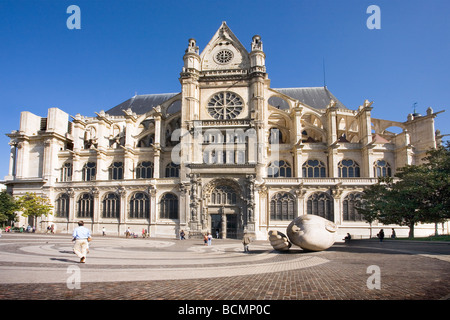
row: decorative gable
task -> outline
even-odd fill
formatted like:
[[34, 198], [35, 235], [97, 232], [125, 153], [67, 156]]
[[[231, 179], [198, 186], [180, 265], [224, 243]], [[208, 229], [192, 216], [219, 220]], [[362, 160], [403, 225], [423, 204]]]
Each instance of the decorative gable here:
[[222, 24], [208, 44], [202, 52], [200, 56], [201, 60], [201, 71], [216, 70], [245, 69], [250, 69], [250, 63], [249, 54], [245, 48], [229, 28], [226, 24], [226, 22], [222, 22]]

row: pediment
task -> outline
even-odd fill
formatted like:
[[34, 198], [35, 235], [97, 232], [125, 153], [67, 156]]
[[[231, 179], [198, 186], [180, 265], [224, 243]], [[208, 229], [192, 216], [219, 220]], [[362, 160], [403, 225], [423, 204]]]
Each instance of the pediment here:
[[235, 69], [248, 69], [250, 66], [249, 54], [245, 48], [226, 24], [224, 21], [222, 24], [200, 55], [201, 61], [201, 71]]

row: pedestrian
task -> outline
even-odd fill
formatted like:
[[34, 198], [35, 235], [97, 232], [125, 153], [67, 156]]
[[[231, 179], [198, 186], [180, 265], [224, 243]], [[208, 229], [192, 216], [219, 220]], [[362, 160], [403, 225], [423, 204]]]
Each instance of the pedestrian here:
[[76, 241], [75, 242], [73, 250], [76, 255], [80, 258], [80, 263], [85, 263], [88, 247], [89, 247], [88, 242], [89, 242], [91, 238], [91, 234], [90, 230], [85, 227], [84, 228], [84, 224], [83, 220], [78, 222], [78, 226], [73, 232], [73, 237], [72, 241]]
[[205, 247], [206, 246], [208, 241], [207, 233], [206, 235], [205, 233], [203, 238], [204, 242]]
[[396, 238], [396, 233], [393, 227], [392, 230], [391, 238], [394, 239]]
[[182, 229], [180, 232], [180, 240], [185, 240], [185, 233]]
[[106, 230], [104, 226], [102, 229], [102, 235], [105, 236], [106, 236]]
[[247, 232], [245, 232], [244, 235], [243, 240], [244, 252], [249, 252], [249, 245], [251, 242], [251, 238]]
[[379, 233], [377, 235], [381, 243], [383, 241], [384, 237], [384, 231], [382, 228]]
[[219, 239], [219, 229], [216, 229], [216, 239]]
[[346, 243], [347, 242], [351, 240], [351, 236], [350, 233], [347, 233], [347, 235], [344, 239]]
[[212, 241], [212, 237], [211, 233], [208, 233], [207, 239], [208, 241], [208, 246], [211, 246]]
[[129, 226], [126, 231], [126, 238], [129, 238], [131, 235], [131, 231]]

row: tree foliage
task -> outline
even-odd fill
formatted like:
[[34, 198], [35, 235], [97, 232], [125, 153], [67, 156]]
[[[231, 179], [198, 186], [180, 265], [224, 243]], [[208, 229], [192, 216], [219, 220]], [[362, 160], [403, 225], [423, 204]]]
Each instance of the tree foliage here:
[[10, 220], [15, 220], [16, 218], [16, 211], [19, 207], [17, 203], [13, 197], [8, 193], [6, 191], [2, 191], [1, 193], [0, 191], [0, 223], [3, 223]]
[[39, 196], [34, 193], [27, 193], [20, 197], [17, 201], [22, 212], [22, 216], [27, 217], [33, 217], [36, 225], [37, 218], [43, 216], [47, 216], [52, 213], [52, 208], [53, 208], [48, 199], [41, 196]]
[[398, 169], [394, 179], [386, 177], [380, 178], [377, 184], [369, 186], [364, 190], [361, 204], [358, 210], [370, 224], [376, 220], [384, 224], [396, 224], [408, 226], [410, 230], [409, 236], [414, 237], [414, 226], [419, 223], [440, 223], [450, 219], [450, 143], [428, 151], [423, 164], [417, 165], [408, 165]]

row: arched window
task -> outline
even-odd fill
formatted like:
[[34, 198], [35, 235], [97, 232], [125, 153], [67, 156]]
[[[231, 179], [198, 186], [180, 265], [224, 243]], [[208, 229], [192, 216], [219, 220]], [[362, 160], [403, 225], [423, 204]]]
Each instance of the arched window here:
[[94, 205], [94, 200], [92, 194], [88, 193], [85, 193], [81, 194], [78, 200], [78, 204], [77, 217], [82, 218], [89, 218], [93, 217]]
[[83, 166], [82, 173], [82, 180], [85, 181], [90, 181], [95, 180], [96, 172], [96, 163], [94, 162], [88, 162]]
[[355, 161], [347, 159], [348, 160], [342, 160], [342, 161], [338, 163], [338, 176], [344, 178], [360, 177], [360, 168], [358, 164]]
[[392, 175], [391, 167], [389, 163], [387, 161], [383, 160], [377, 160], [374, 164], [374, 176], [377, 177], [387, 177], [385, 176], [391, 177]]
[[179, 177], [179, 170], [180, 166], [179, 165], [172, 162], [166, 166], [165, 175], [165, 177], [169, 178], [172, 177]]
[[150, 214], [150, 201], [149, 196], [145, 193], [141, 192], [137, 192], [131, 197], [129, 205], [129, 217], [138, 219], [149, 218]]
[[123, 162], [113, 162], [109, 168], [108, 170], [109, 174], [109, 180], [119, 180], [123, 179]]
[[295, 197], [291, 193], [285, 192], [279, 192], [274, 195], [271, 200], [270, 205], [270, 220], [285, 220], [289, 221], [293, 220], [296, 216], [296, 205]]
[[302, 176], [305, 178], [321, 178], [326, 177], [326, 169], [325, 165], [322, 161], [316, 160], [307, 160], [302, 166]]
[[165, 219], [178, 219], [178, 197], [175, 195], [171, 193], [166, 193], [161, 197], [160, 208], [160, 218]]
[[292, 177], [292, 169], [289, 163], [283, 160], [279, 160], [281, 161], [275, 161], [269, 164], [268, 171], [268, 177], [276, 177], [274, 178], [281, 177]]
[[73, 170], [72, 167], [72, 163], [67, 162], [63, 164], [61, 171], [61, 182], [67, 182], [72, 181], [72, 174]]
[[333, 200], [331, 196], [324, 192], [316, 192], [309, 197], [307, 201], [307, 214], [311, 214], [320, 216], [331, 221], [334, 221], [334, 211]]
[[149, 161], [145, 161], [139, 163], [136, 168], [136, 178], [139, 179], [148, 179], [153, 178], [154, 166], [153, 162]]
[[343, 220], [346, 221], [364, 221], [364, 219], [362, 215], [358, 213], [356, 207], [360, 204], [361, 200], [361, 193], [350, 193], [344, 198], [343, 205]]
[[102, 205], [102, 218], [119, 218], [120, 214], [120, 197], [118, 194], [114, 193], [109, 193], [103, 198]]
[[55, 216], [57, 217], [64, 218], [68, 218], [69, 216], [69, 210], [70, 198], [68, 194], [61, 194], [57, 199], [55, 202]]
[[210, 200], [210, 204], [221, 205], [235, 205], [237, 202], [237, 196], [235, 190], [229, 186], [218, 186], [212, 191]]

